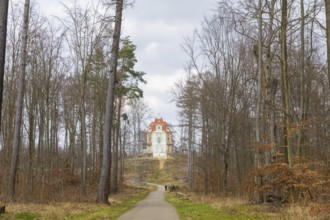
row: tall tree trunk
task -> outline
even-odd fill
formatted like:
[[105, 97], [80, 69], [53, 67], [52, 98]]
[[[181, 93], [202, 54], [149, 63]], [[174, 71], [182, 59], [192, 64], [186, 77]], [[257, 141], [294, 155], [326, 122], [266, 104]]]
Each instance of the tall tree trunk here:
[[92, 120], [92, 125], [90, 129], [91, 138], [90, 139], [91, 152], [91, 156], [92, 178], [92, 184], [94, 184], [96, 171], [97, 158], [96, 155], [97, 155], [96, 146], [97, 146], [96, 139], [97, 127], [96, 129], [97, 123], [97, 119], [98, 115], [97, 110], [97, 106], [95, 103], [93, 107]]
[[300, 60], [300, 120], [301, 126], [300, 124], [299, 141], [299, 154], [300, 156], [304, 156], [305, 152], [304, 141], [305, 132], [304, 131], [304, 127], [301, 125], [304, 123], [306, 114], [305, 113], [305, 32], [305, 19], [304, 4], [304, 0], [300, 0], [301, 6], [301, 18], [300, 39], [301, 43]]
[[10, 201], [14, 201], [16, 181], [18, 162], [19, 153], [19, 149], [21, 138], [21, 126], [22, 122], [23, 102], [23, 98], [24, 94], [26, 65], [27, 49], [28, 30], [29, 24], [29, 18], [30, 0], [25, 0], [23, 20], [22, 46], [20, 58], [20, 77], [18, 87], [18, 96], [16, 104], [14, 135], [11, 164], [9, 181], [8, 188], [8, 193]]
[[[262, 13], [262, 1], [260, 0], [258, 2], [258, 36], [257, 57], [257, 66], [258, 64], [257, 73], [258, 82], [257, 87], [257, 96], [256, 117], [256, 139], [255, 160], [255, 165], [257, 169], [261, 164], [260, 162], [261, 158], [261, 152], [260, 147], [261, 149], [260, 128], [260, 111], [262, 103], [262, 65]], [[255, 182], [260, 188], [262, 184], [262, 177], [258, 176], [259, 177], [255, 177]], [[258, 194], [258, 202], [261, 203], [262, 201], [262, 195]]]
[[192, 109], [189, 110], [188, 127], [188, 185], [190, 188], [191, 190], [193, 187], [193, 182], [194, 178], [193, 171], [194, 173], [193, 166], [193, 162], [194, 164], [193, 157], [193, 122]]
[[328, 74], [328, 78], [329, 84], [330, 86], [330, 2], [329, 0], [325, 0], [325, 4], [326, 20], [326, 30], [327, 46], [327, 60]]
[[1, 134], [2, 110], [3, 90], [4, 71], [5, 67], [6, 47], [7, 25], [8, 9], [9, 1], [10, 0], [2, 0], [0, 3], [0, 136]]
[[[5, 67], [6, 47], [7, 26], [8, 9], [9, 1], [10, 0], [2, 0], [0, 3], [0, 150], [4, 145], [2, 131], [2, 110], [3, 90], [3, 84], [5, 72]], [[2, 176], [0, 179], [0, 185], [4, 185], [2, 182], [3, 178]], [[3, 150], [4, 159], [5, 158], [6, 152], [6, 150]]]
[[[87, 146], [86, 117], [86, 93], [87, 73], [88, 72], [85, 68], [84, 63], [82, 68], [83, 72], [82, 77], [82, 93], [80, 107], [80, 111], [81, 131], [81, 138], [82, 158], [82, 191], [84, 196], [87, 196], [87, 183], [86, 179], [87, 165]], [[78, 75], [78, 64], [76, 68], [77, 73]]]
[[122, 101], [122, 97], [120, 97], [118, 98], [117, 117], [117, 125], [115, 138], [114, 155], [114, 161], [113, 166], [114, 164], [113, 173], [113, 193], [117, 193], [118, 191], [118, 176], [119, 150], [120, 128], [121, 130], [121, 115]]
[[39, 121], [38, 138], [36, 161], [37, 164], [36, 165], [38, 169], [39, 170], [45, 169], [44, 168], [44, 164], [41, 159], [44, 151], [44, 145], [45, 125], [44, 121], [45, 115], [45, 106], [44, 101], [45, 101], [44, 97], [41, 97], [40, 100], [39, 105], [40, 119]]
[[35, 150], [35, 134], [34, 136], [35, 128], [35, 101], [36, 97], [35, 88], [32, 88], [32, 92], [31, 96], [30, 105], [28, 116], [29, 120], [29, 145], [28, 162], [29, 182], [30, 188], [31, 186], [30, 190], [33, 195], [34, 192], [34, 185], [33, 181], [34, 181], [33, 169], [33, 165]]
[[262, 70], [262, 13], [261, 9], [262, 5], [261, 4], [261, 0], [259, 0], [258, 4], [258, 18], [259, 16], [258, 25], [258, 40], [257, 53], [256, 55], [258, 67], [257, 70], [257, 76], [258, 80], [257, 89], [257, 96], [256, 117], [256, 139], [257, 145], [255, 153], [255, 162], [256, 166], [259, 166], [259, 157], [260, 137], [260, 112], [261, 106], [262, 90], [261, 92], [262, 86], [261, 78]]
[[106, 111], [104, 129], [104, 141], [102, 166], [101, 171], [98, 189], [97, 198], [98, 203], [104, 203], [109, 204], [108, 199], [110, 184], [111, 158], [111, 136], [112, 126], [114, 99], [115, 87], [115, 83], [118, 61], [118, 56], [119, 46], [121, 33], [121, 29], [123, 6], [123, 0], [117, 0], [116, 3], [115, 28], [114, 29], [113, 40], [111, 52], [110, 65], [110, 72], [108, 88], [106, 106]]
[[272, 155], [275, 151], [276, 142], [275, 131], [275, 126], [276, 122], [275, 115], [275, 109], [272, 107], [275, 106], [275, 96], [277, 88], [277, 80], [273, 78], [272, 73], [272, 62], [273, 64], [272, 54], [271, 50], [273, 41], [272, 41], [274, 34], [273, 25], [274, 27], [275, 12], [275, 8], [276, 0], [271, 0], [268, 7], [269, 13], [269, 22], [266, 41], [266, 62], [267, 68], [265, 68], [265, 76], [267, 84], [267, 93], [265, 103], [267, 108], [267, 112], [269, 125], [270, 140], [271, 148], [265, 155], [265, 163], [268, 164], [272, 162]]
[[284, 114], [284, 126], [283, 130], [284, 130], [283, 138], [285, 146], [285, 150], [284, 155], [285, 155], [285, 159], [289, 166], [293, 165], [292, 164], [291, 159], [291, 152], [290, 129], [290, 117], [289, 94], [289, 84], [288, 79], [289, 81], [287, 70], [288, 72], [287, 53], [287, 25], [288, 7], [287, 0], [282, 0], [281, 10], [282, 14], [281, 23], [281, 37], [280, 41], [281, 47], [281, 67], [282, 89], [282, 95]]
[[202, 108], [202, 112], [201, 110], [202, 116], [202, 138], [201, 142], [202, 160], [202, 168], [203, 188], [203, 193], [204, 195], [208, 195], [208, 190], [209, 192], [208, 185], [208, 167], [209, 163], [208, 154], [208, 150], [207, 135], [208, 121], [207, 123], [208, 118], [207, 117], [206, 106], [203, 102]]
[[[87, 196], [87, 183], [86, 179], [87, 165], [87, 143], [86, 124], [86, 118], [85, 101], [85, 96], [84, 94], [82, 98], [81, 109], [81, 133], [82, 153], [82, 191], [84, 196]], [[84, 85], [83, 89], [85, 89], [85, 82]], [[85, 91], [82, 92], [85, 94]]]
[[124, 168], [125, 162], [124, 164], [125, 156], [125, 149], [126, 143], [127, 123], [127, 119], [125, 116], [124, 121], [123, 132], [123, 137], [121, 137], [122, 135], [120, 135], [120, 164], [121, 164], [120, 169], [120, 181], [123, 182], [124, 178]]

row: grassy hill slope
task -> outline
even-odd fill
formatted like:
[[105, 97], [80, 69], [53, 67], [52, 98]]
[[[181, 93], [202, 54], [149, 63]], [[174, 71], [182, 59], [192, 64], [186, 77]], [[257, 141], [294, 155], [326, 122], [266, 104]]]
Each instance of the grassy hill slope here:
[[187, 160], [185, 156], [178, 155], [170, 156], [166, 159], [159, 159], [153, 158], [147, 155], [143, 155], [143, 156], [132, 158], [127, 159], [125, 163], [125, 179], [129, 182], [150, 182], [165, 185], [178, 185], [183, 186], [187, 183], [185, 183], [187, 168]]

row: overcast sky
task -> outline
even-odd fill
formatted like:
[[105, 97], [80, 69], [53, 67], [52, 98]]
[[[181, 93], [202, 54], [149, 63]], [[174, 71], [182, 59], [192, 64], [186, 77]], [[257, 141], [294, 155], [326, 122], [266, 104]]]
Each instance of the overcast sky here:
[[[204, 16], [211, 13], [214, 8], [215, 0], [136, 0], [134, 8], [128, 8], [124, 13], [123, 27], [122, 36], [130, 36], [130, 38], [137, 47], [136, 56], [138, 61], [136, 66], [136, 70], [143, 71], [147, 73], [145, 77], [148, 83], [142, 86], [144, 93], [144, 100], [150, 108], [154, 117], [163, 117], [168, 123], [177, 124], [177, 110], [174, 103], [170, 101], [173, 99], [170, 91], [176, 81], [184, 75], [183, 67], [187, 60], [187, 58], [181, 48], [181, 46], [184, 37], [191, 35], [194, 29], [198, 27]], [[63, 10], [60, 1], [52, 0], [39, 0], [41, 8], [47, 15], [60, 15]], [[88, 0], [77, 0], [79, 4]]]

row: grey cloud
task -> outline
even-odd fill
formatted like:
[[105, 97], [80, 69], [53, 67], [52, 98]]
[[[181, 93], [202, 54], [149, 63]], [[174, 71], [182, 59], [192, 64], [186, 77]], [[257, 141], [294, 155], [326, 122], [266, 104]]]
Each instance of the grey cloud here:
[[183, 43], [183, 37], [191, 35], [194, 29], [198, 27], [205, 14], [210, 14], [215, 2], [214, 0], [136, 0], [134, 9], [129, 9], [125, 12], [124, 27], [124, 35], [130, 35], [132, 40], [137, 46], [136, 56], [138, 61], [136, 69], [147, 72], [146, 79], [149, 83], [143, 87], [146, 102], [153, 111], [154, 117], [159, 115], [163, 117], [170, 123], [177, 124], [177, 115], [175, 103], [171, 102], [172, 98], [170, 91], [177, 81], [182, 78], [183, 71], [179, 71], [186, 64], [187, 57], [182, 50], [180, 45]]
[[164, 20], [169, 23], [176, 22], [181, 20], [188, 21], [194, 23], [198, 22], [203, 14], [205, 12], [212, 9], [214, 6], [215, 1], [207, 0], [136, 0], [135, 6], [131, 15], [135, 18], [141, 20], [150, 20], [151, 17], [154, 20]]

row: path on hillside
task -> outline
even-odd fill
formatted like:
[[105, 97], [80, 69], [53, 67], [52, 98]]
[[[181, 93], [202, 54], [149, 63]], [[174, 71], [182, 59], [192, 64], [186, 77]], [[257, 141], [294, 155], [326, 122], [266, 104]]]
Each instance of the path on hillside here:
[[117, 219], [120, 220], [180, 220], [175, 208], [164, 200], [164, 186], [160, 185], [155, 185], [158, 186], [158, 190], [150, 193], [146, 198], [138, 203], [137, 204], [133, 209], [127, 212]]
[[165, 159], [161, 158], [159, 160], [159, 170], [162, 170], [164, 167], [165, 163]]

